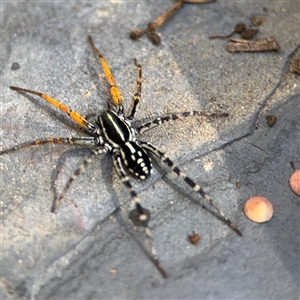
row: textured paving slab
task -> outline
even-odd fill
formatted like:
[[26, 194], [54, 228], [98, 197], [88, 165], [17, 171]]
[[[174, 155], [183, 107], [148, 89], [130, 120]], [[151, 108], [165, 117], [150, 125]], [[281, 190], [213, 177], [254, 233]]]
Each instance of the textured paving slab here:
[[[299, 122], [300, 102], [299, 75], [290, 72], [290, 64], [299, 54], [299, 3], [295, 1], [234, 2], [224, 1], [202, 5], [185, 5], [181, 11], [158, 30], [163, 42], [156, 48], [146, 36], [135, 42], [129, 39], [131, 29], [143, 28], [171, 5], [172, 1], [110, 2], [80, 3], [2, 3], [1, 118], [1, 149], [39, 138], [84, 135], [69, 119], [36, 97], [17, 93], [8, 88], [13, 85], [45, 92], [85, 116], [105, 110], [109, 96], [106, 80], [87, 40], [89, 33], [108, 62], [123, 96], [125, 105], [129, 106], [136, 79], [135, 56], [143, 68], [142, 102], [136, 118], [144, 119], [175, 111], [197, 110], [229, 112], [229, 118], [208, 120], [200, 117], [170, 123], [143, 135], [143, 140], [149, 140], [173, 159], [189, 175], [202, 185], [222, 210], [238, 225], [244, 235], [242, 239], [200, 206], [204, 203], [166, 169], [160, 167], [147, 182], [133, 182], [144, 204], [151, 212], [151, 227], [159, 257], [169, 276], [168, 280], [163, 280], [147, 256], [148, 246], [142, 228], [134, 228], [128, 218], [130, 208], [129, 195], [118, 180], [109, 156], [96, 160], [73, 185], [55, 214], [49, 213], [55, 191], [61, 191], [66, 181], [88, 151], [77, 147], [49, 146], [33, 147], [1, 157], [2, 253], [2, 299], [101, 299], [105, 298], [140, 299], [172, 299], [176, 298], [227, 299], [239, 298], [266, 299], [299, 299], [299, 198], [289, 190], [288, 179], [291, 173], [290, 160], [300, 169], [300, 126]], [[209, 40], [208, 36], [229, 33], [237, 22], [249, 24], [252, 16], [264, 16], [266, 21], [259, 27], [259, 37], [275, 36], [281, 48], [279, 52], [228, 54], [225, 40]], [[254, 224], [243, 216], [243, 202], [254, 194], [270, 198], [274, 207], [274, 217], [266, 224]], [[198, 246], [190, 245], [186, 236], [193, 231], [202, 235]], [[273, 128], [266, 125], [266, 115], [277, 115], [277, 121]]]

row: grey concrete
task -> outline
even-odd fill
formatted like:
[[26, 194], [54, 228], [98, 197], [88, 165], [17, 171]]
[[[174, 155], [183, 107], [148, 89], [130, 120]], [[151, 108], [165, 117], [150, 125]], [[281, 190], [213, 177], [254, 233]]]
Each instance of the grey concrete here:
[[[2, 24], [1, 91], [1, 150], [22, 142], [48, 137], [79, 135], [85, 134], [65, 116], [37, 97], [21, 94], [9, 89], [10, 84], [47, 93], [85, 116], [103, 111], [109, 98], [108, 87], [100, 66], [86, 38], [90, 34], [110, 65], [124, 100], [125, 107], [129, 105], [137, 74], [132, 58], [137, 58], [143, 68], [143, 95], [137, 118], [143, 119], [174, 111], [199, 110], [229, 112], [230, 118], [208, 120], [198, 117], [167, 124], [142, 136], [169, 155], [189, 175], [202, 185], [221, 209], [236, 223], [243, 233], [242, 239], [228, 227], [201, 207], [203, 201], [166, 169], [156, 165], [159, 169], [149, 181], [134, 183], [143, 203], [151, 212], [151, 227], [159, 257], [168, 274], [168, 279], [162, 278], [147, 256], [149, 247], [142, 228], [134, 228], [127, 216], [131, 208], [128, 194], [119, 181], [109, 156], [97, 159], [74, 183], [55, 214], [49, 212], [56, 191], [61, 191], [67, 179], [88, 151], [72, 146], [51, 145], [36, 147], [1, 156], [1, 228], [2, 250], [1, 281], [2, 299], [240, 299], [299, 299], [299, 198], [289, 190], [288, 179], [292, 171], [288, 162], [292, 159], [300, 169], [300, 140], [299, 115], [300, 87], [299, 76], [289, 71], [291, 60], [299, 54], [299, 1], [232, 2], [226, 1], [202, 5], [185, 5], [181, 11], [158, 31], [162, 39], [161, 46], [155, 47], [146, 36], [135, 42], [128, 38], [131, 29], [142, 28], [171, 5], [173, 1], [65, 2], [21, 2], [1, 3]], [[279, 52], [229, 54], [226, 49], [226, 40], [208, 40], [209, 35], [229, 33], [237, 22], [250, 23], [251, 16], [264, 16], [266, 20], [260, 27], [259, 37], [275, 36], [281, 48]], [[265, 224], [253, 224], [242, 214], [245, 199], [260, 194], [270, 199], [274, 207], [274, 217]], [[193, 230], [201, 235], [201, 243], [193, 247], [186, 238]], [[279, 118], [273, 128], [267, 127], [265, 117], [273, 113]], [[20, 68], [16, 70], [12, 63], [18, 63]]]

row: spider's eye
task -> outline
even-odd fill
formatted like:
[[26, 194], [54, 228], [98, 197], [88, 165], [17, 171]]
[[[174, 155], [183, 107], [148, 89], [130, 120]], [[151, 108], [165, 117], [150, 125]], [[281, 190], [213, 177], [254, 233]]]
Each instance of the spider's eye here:
[[149, 157], [145, 151], [138, 145], [134, 142], [130, 141], [123, 144], [120, 149], [121, 156], [125, 165], [132, 174], [141, 179], [145, 179], [151, 174], [152, 170], [152, 164]]

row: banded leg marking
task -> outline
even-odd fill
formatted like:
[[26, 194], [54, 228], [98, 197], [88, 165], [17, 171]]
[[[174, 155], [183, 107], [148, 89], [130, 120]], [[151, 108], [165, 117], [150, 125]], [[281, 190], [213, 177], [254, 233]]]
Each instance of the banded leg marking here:
[[38, 96], [45, 100], [49, 103], [57, 108], [62, 112], [66, 114], [75, 122], [81, 127], [82, 127], [91, 133], [94, 133], [96, 130], [95, 126], [89, 122], [78, 113], [75, 111], [71, 110], [66, 106], [62, 104], [53, 98], [47, 95], [40, 92], [35, 91], [18, 87], [12, 86], [10, 86], [11, 89], [19, 92], [23, 92], [33, 94]]
[[149, 221], [147, 216], [144, 212], [144, 210], [141, 204], [140, 205], [140, 200], [129, 179], [124, 169], [121, 158], [120, 154], [115, 154], [114, 153], [113, 158], [114, 165], [119, 176], [119, 177], [124, 185], [128, 190], [130, 194], [132, 203], [133, 203], [139, 215], [139, 220], [144, 228], [147, 238], [150, 244], [152, 260], [154, 264], [162, 275], [163, 277], [167, 278], [167, 275], [164, 269], [159, 261], [151, 232], [148, 226], [148, 221]]
[[157, 118], [149, 122], [143, 124], [139, 126], [136, 130], [140, 134], [144, 132], [152, 129], [158, 126], [167, 122], [176, 120], [181, 118], [193, 116], [201, 116], [218, 118], [221, 117], [227, 117], [230, 115], [227, 113], [209, 113], [198, 111], [186, 111], [188, 112], [178, 113], [172, 113], [161, 117], [157, 117]]
[[137, 79], [136, 83], [136, 87], [132, 100], [131, 106], [130, 106], [128, 118], [131, 119], [133, 119], [138, 107], [141, 97], [142, 76], [142, 69], [140, 63], [139, 65], [136, 59], [134, 59], [134, 62], [137, 67], [138, 71]]
[[66, 193], [69, 189], [71, 185], [76, 179], [85, 169], [88, 164], [93, 160], [93, 157], [99, 155], [107, 153], [108, 150], [105, 148], [96, 148], [98, 149], [93, 149], [91, 153], [87, 156], [84, 159], [77, 169], [75, 170], [65, 185], [64, 189], [63, 190], [57, 198], [55, 199], [51, 208], [51, 212], [54, 212], [57, 207], [63, 198]]
[[77, 137], [79, 138], [73, 137], [64, 138], [62, 137], [59, 137], [55, 138], [51, 138], [40, 140], [38, 140], [17, 145], [11, 148], [4, 150], [0, 151], [0, 155], [1, 155], [9, 153], [25, 148], [32, 146], [37, 146], [45, 144], [69, 144], [90, 145], [94, 145], [96, 144], [95, 139], [94, 137]]
[[89, 41], [93, 50], [98, 57], [101, 64], [106, 77], [108, 82], [110, 86], [110, 91], [113, 103], [118, 109], [119, 113], [123, 112], [122, 98], [118, 90], [114, 79], [112, 75], [108, 65], [107, 65], [106, 61], [100, 52], [95, 46], [94, 44], [91, 36], [88, 36]]
[[151, 144], [147, 142], [140, 142], [140, 146], [144, 149], [149, 151], [159, 158], [160, 158], [162, 162], [166, 164], [171, 170], [184, 180], [184, 182], [188, 184], [194, 191], [198, 193], [205, 199], [212, 209], [223, 221], [225, 223], [230, 227], [240, 236], [242, 236], [242, 234], [235, 224], [229, 219], [224, 215], [214, 203], [210, 197], [205, 193], [201, 187], [197, 184], [183, 172], [167, 157], [164, 154]]

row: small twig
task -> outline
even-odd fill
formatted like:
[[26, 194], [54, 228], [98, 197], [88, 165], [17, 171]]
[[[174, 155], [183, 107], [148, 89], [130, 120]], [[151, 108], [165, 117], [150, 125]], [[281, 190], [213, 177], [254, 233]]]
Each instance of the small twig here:
[[273, 127], [275, 124], [277, 120], [277, 116], [273, 115], [268, 115], [266, 116], [267, 124], [269, 127]]
[[245, 39], [249, 40], [253, 38], [252, 37], [258, 32], [258, 29], [253, 29], [247, 28], [249, 29], [244, 30], [240, 33], [242, 38]]
[[155, 20], [152, 22], [148, 23], [148, 25], [146, 29], [140, 30], [133, 30], [130, 34], [130, 38], [134, 40], [138, 39], [145, 34], [148, 33], [150, 38], [153, 43], [153, 44], [158, 45], [160, 44], [160, 37], [155, 33], [156, 29], [165, 23], [169, 18], [175, 14], [175, 12], [182, 8], [183, 4], [186, 3], [203, 3], [214, 2], [217, 0], [179, 0], [169, 8], [166, 12], [161, 15]]
[[[143, 30], [133, 30], [130, 35], [131, 38], [135, 40], [139, 38], [143, 35], [149, 32], [153, 34], [155, 30], [159, 27], [166, 21], [178, 10], [182, 7], [184, 2], [182, 1], [178, 1], [173, 5], [164, 13], [160, 16], [154, 21], [149, 23], [147, 28]], [[150, 37], [151, 39], [151, 34]]]
[[209, 36], [209, 39], [226, 39], [230, 37], [234, 34], [237, 33], [233, 30], [230, 34], [226, 35], [221, 35]]
[[159, 35], [158, 35], [153, 31], [149, 31], [149, 36], [153, 44], [157, 46], [158, 45], [159, 45], [161, 40]]
[[206, 3], [215, 2], [218, 0], [184, 0], [181, 2], [188, 3], [193, 3], [191, 4], [200, 3]]
[[290, 161], [291, 169], [292, 167], [293, 171], [296, 171], [296, 169], [295, 165], [293, 161]]
[[251, 39], [258, 31], [258, 29], [255, 29], [247, 28], [245, 24], [243, 23], [238, 23], [230, 34], [222, 36], [223, 35], [210, 36], [209, 39], [225, 39], [230, 37], [234, 34], [236, 33], [240, 34], [243, 39]]
[[300, 55], [297, 56], [299, 57], [294, 58], [291, 63], [290, 67], [290, 71], [293, 72], [298, 73], [296, 74], [300, 75]]
[[182, 8], [184, 2], [182, 1], [178, 1], [180, 2], [177, 2], [173, 5], [164, 13], [160, 16], [154, 21], [149, 23], [148, 25], [148, 29], [152, 32], [154, 31], [170, 18], [171, 16], [175, 14], [175, 12], [181, 8]]
[[270, 51], [278, 51], [280, 48], [276, 43], [275, 37], [272, 37], [268, 38], [263, 38], [251, 40], [247, 40], [232, 38], [227, 44], [227, 50], [230, 52], [249, 52]]
[[142, 30], [134, 30], [130, 33], [130, 37], [131, 39], [136, 40], [141, 37], [141, 36], [145, 34], [149, 31], [147, 27], [146, 29]]
[[246, 29], [246, 25], [243, 23], [237, 23], [235, 27], [230, 34], [226, 35], [222, 35], [210, 36], [209, 39], [225, 39], [230, 37], [234, 34], [236, 33], [240, 33]]
[[264, 21], [265, 23], [265, 18], [263, 17], [252, 17], [251, 20], [252, 25], [255, 26], [260, 26]]

